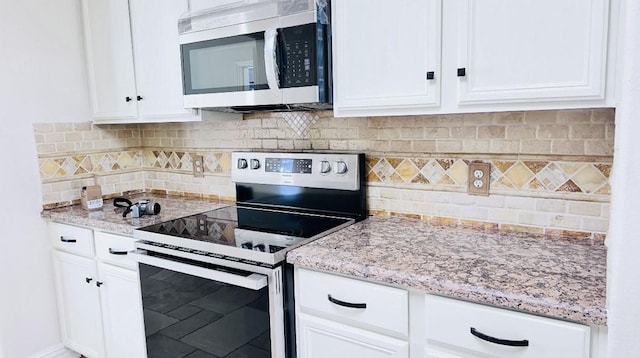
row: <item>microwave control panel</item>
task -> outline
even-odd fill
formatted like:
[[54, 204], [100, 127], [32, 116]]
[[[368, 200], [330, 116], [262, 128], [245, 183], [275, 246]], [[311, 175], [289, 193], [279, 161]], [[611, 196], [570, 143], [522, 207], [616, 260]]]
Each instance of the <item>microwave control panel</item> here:
[[318, 27], [315, 23], [279, 29], [280, 46], [282, 50], [280, 71], [281, 81], [281, 87], [285, 88], [292, 87], [312, 86], [317, 84], [317, 53], [316, 48], [318, 35], [317, 32]]

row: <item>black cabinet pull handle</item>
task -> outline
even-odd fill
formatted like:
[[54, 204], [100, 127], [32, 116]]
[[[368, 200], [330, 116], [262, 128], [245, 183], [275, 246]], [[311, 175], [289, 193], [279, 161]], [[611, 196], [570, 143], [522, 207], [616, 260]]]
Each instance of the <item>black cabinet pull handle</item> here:
[[143, 100], [143, 97], [139, 95], [137, 97], [137, 101], [139, 101]]
[[97, 288], [98, 287], [99, 287], [104, 284], [104, 282], [98, 281], [96, 283]]
[[109, 248], [109, 253], [113, 255], [126, 255], [129, 253], [126, 251], [118, 251], [114, 250], [111, 248]]
[[507, 346], [516, 347], [525, 347], [529, 346], [529, 340], [509, 340], [501, 339], [489, 336], [478, 331], [472, 327], [470, 329], [470, 333], [476, 337], [483, 340], [496, 344]]
[[429, 80], [434, 80], [435, 78], [435, 73], [434, 71], [430, 71], [426, 73], [426, 79]]
[[63, 237], [65, 236], [60, 236], [60, 240], [63, 242], [68, 243], [74, 243], [78, 241], [75, 239], [70, 239]]
[[132, 101], [132, 97], [127, 96], [126, 98], [125, 96], [125, 101], [128, 102]]
[[457, 71], [457, 75], [458, 77], [462, 77], [466, 76], [466, 68], [458, 68]]
[[366, 303], [353, 303], [347, 302], [333, 298], [329, 293], [328, 295], [328, 300], [333, 303], [344, 307], [360, 309], [366, 309], [367, 305]]
[[93, 279], [88, 277], [85, 278], [86, 283], [90, 283]]

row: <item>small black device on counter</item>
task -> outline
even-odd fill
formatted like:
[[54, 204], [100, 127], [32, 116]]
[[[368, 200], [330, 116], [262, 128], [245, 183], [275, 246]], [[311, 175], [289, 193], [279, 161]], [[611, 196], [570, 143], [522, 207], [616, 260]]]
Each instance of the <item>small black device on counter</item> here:
[[114, 199], [114, 207], [124, 207], [123, 217], [126, 217], [128, 213], [132, 213], [132, 218], [136, 218], [140, 217], [144, 215], [156, 215], [160, 213], [161, 207], [159, 203], [156, 203], [148, 199], [141, 199], [135, 204], [125, 198], [119, 197]]

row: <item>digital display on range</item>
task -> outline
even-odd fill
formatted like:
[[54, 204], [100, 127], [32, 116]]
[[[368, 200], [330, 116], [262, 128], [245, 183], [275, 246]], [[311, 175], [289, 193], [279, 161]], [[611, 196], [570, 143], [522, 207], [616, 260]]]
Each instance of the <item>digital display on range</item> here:
[[281, 158], [280, 163], [281, 172], [287, 173], [291, 173], [293, 172], [294, 164], [294, 160], [292, 159], [282, 159]]
[[312, 174], [312, 160], [310, 159], [277, 158], [265, 158], [265, 168], [266, 172], [285, 173]]

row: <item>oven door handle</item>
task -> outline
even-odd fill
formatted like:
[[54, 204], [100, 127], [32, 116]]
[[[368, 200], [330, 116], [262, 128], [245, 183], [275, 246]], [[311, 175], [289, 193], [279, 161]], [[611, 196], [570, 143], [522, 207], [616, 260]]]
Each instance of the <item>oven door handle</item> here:
[[147, 255], [144, 250], [137, 250], [130, 253], [138, 263], [142, 263], [161, 268], [182, 273], [216, 281], [253, 290], [259, 290], [265, 287], [268, 283], [267, 276], [261, 274], [253, 273], [248, 276], [242, 276], [213, 269], [196, 266], [170, 260]]

